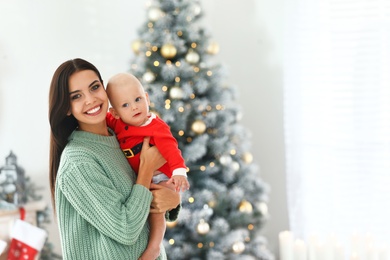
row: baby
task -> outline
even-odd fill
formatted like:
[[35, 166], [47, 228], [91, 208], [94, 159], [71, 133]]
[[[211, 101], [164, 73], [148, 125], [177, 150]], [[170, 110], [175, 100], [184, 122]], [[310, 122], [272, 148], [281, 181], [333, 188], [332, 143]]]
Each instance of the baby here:
[[[169, 127], [164, 121], [154, 114], [149, 111], [150, 100], [147, 92], [145, 92], [141, 83], [136, 77], [128, 73], [120, 73], [113, 76], [108, 82], [106, 91], [112, 107], [108, 110], [111, 112], [107, 114], [107, 125], [114, 130], [121, 147], [130, 164], [137, 174], [139, 167], [139, 157], [144, 137], [151, 136], [150, 144], [156, 146], [167, 162], [159, 169], [154, 174], [152, 181], [156, 183], [164, 182], [167, 185], [173, 186], [176, 191], [183, 191], [188, 190], [190, 186], [187, 178], [185, 162], [178, 147], [177, 141], [172, 135]], [[151, 227], [149, 243], [147, 248], [140, 259], [154, 259], [158, 257], [161, 243], [163, 239], [165, 231], [165, 214], [151, 214], [149, 218], [150, 227]]]

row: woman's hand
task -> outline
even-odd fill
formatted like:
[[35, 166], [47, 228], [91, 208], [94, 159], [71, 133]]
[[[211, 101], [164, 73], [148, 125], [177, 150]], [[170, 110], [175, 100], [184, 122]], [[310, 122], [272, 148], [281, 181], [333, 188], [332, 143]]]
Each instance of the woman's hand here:
[[140, 162], [138, 174], [136, 183], [144, 186], [149, 189], [151, 180], [154, 172], [163, 165], [166, 161], [155, 146], [151, 147], [149, 146], [150, 137], [145, 137], [144, 139], [142, 148], [140, 156]]
[[153, 200], [151, 204], [151, 208], [150, 212], [153, 213], [163, 213], [170, 210], [175, 208], [179, 205], [181, 200], [180, 195], [180, 194], [176, 192], [171, 189], [158, 184], [150, 184], [150, 189], [153, 195]]
[[150, 137], [145, 137], [143, 141], [143, 144], [140, 156], [140, 164], [142, 163], [146, 164], [151, 168], [153, 172], [158, 169], [163, 165], [167, 162], [166, 161], [155, 146], [150, 147], [149, 140], [150, 142]]

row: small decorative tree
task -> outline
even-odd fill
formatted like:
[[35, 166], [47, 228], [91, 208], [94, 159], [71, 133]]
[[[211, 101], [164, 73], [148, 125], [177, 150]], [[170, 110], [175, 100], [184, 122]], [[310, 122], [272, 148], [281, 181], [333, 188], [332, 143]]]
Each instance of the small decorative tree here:
[[[17, 164], [17, 156], [11, 151], [9, 156], [6, 157], [6, 162], [4, 166], [0, 167], [0, 210], [6, 210], [13, 211], [20, 207], [24, 207], [26, 203], [42, 200], [42, 196], [38, 194], [39, 188], [32, 182], [28, 176], [25, 176], [25, 170]], [[47, 240], [40, 252], [39, 257], [40, 260], [62, 259], [61, 255], [56, 254], [53, 250], [54, 248], [52, 243]], [[38, 227], [45, 229], [45, 225], [51, 222], [52, 213], [48, 206], [44, 210], [36, 211], [36, 223]]]
[[4, 166], [0, 167], [0, 199], [4, 200], [9, 203], [12, 203], [18, 205], [23, 205], [27, 200], [25, 170], [17, 164], [17, 157], [11, 150], [10, 155], [6, 157], [6, 162]]

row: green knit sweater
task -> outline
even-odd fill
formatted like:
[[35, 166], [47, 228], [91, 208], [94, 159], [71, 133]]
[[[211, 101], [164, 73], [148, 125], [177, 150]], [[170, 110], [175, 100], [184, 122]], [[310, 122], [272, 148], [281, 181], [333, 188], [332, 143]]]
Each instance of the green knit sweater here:
[[[74, 131], [70, 137], [67, 145], [62, 154], [55, 189], [56, 210], [60, 233], [62, 251], [64, 260], [137, 260], [147, 246], [149, 233], [148, 218], [152, 195], [150, 191], [141, 185], [135, 184], [136, 177], [123, 154], [114, 135], [108, 137], [81, 131]], [[161, 253], [159, 259], [166, 259], [166, 252], [161, 244]], [[178, 210], [166, 218], [172, 220], [177, 217]]]

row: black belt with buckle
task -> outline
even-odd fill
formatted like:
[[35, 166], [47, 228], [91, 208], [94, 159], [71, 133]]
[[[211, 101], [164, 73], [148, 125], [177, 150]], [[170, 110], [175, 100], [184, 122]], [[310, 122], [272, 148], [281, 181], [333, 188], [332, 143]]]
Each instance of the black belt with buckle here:
[[[122, 150], [124, 154], [126, 157], [127, 158], [131, 158], [135, 156], [136, 155], [141, 152], [142, 148], [143, 142], [140, 143], [134, 146], [130, 149], [126, 149]], [[153, 146], [151, 143], [150, 146]]]

